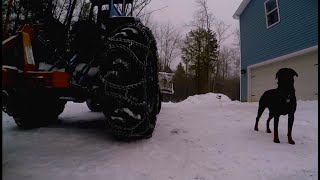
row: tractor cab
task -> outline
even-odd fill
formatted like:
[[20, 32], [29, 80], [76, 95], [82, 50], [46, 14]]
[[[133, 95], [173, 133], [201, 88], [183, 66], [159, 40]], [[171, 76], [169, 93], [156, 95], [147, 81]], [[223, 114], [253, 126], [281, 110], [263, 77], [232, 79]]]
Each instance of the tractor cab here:
[[86, 26], [88, 27], [84, 29], [96, 28], [97, 33], [106, 35], [116, 27], [124, 23], [130, 23], [135, 21], [138, 19], [133, 17], [133, 0], [89, 0], [91, 1], [91, 5], [89, 13], [89, 14], [90, 15], [83, 19], [76, 22], [75, 23], [73, 29], [76, 27], [82, 26]]
[[[116, 23], [114, 22], [116, 21], [110, 20], [114, 18], [112, 17], [117, 17], [117, 18], [116, 22], [121, 21], [128, 21], [128, 19], [132, 19], [133, 13], [133, 0], [91, 0], [91, 5], [89, 18], [90, 20], [95, 19], [98, 27], [103, 27], [103, 29], [105, 29], [107, 25]], [[125, 19], [126, 20], [121, 20], [121, 19]], [[97, 12], [96, 14], [93, 12]], [[132, 17], [130, 18], [127, 17]]]
[[86, 61], [90, 61], [97, 51], [99, 51], [99, 47], [103, 46], [105, 40], [103, 39], [110, 36], [112, 32], [118, 28], [122, 25], [129, 23], [134, 23], [140, 20], [132, 16], [133, 12], [133, 0], [91, 0], [91, 4], [89, 16], [88, 18], [75, 22], [70, 33], [75, 37], [72, 43], [72, 48], [79, 52], [78, 57], [81, 59], [86, 59]]
[[133, 0], [91, 0], [92, 5], [91, 8], [90, 14], [94, 13], [93, 12], [94, 7], [97, 6], [98, 10], [98, 14], [102, 14], [99, 12], [103, 11], [104, 12], [103, 14], [107, 16], [105, 17], [109, 17], [128, 16], [132, 16], [133, 12], [133, 4], [132, 6]]

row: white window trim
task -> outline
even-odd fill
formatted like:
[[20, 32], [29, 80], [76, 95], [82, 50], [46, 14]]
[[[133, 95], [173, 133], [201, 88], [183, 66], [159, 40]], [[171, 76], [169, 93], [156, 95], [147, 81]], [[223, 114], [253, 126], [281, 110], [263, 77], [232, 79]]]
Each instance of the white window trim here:
[[[268, 1], [270, 1], [270, 0], [266, 0], [264, 4], [265, 14], [266, 24], [267, 28], [269, 28], [279, 23], [280, 21], [280, 16], [279, 9], [278, 0], [276, 0], [276, 3], [277, 7], [269, 12], [270, 13], [267, 13], [266, 4]], [[268, 15], [274, 11], [277, 10], [278, 16], [278, 21], [269, 26], [268, 25], [268, 20], [267, 15]]]

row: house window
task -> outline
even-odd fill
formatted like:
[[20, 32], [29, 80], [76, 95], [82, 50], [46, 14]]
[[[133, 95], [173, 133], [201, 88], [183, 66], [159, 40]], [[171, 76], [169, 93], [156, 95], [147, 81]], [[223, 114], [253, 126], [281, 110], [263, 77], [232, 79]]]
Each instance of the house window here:
[[279, 22], [280, 22], [279, 10], [278, 5], [278, 0], [267, 0], [265, 3], [265, 8], [266, 22], [267, 28], [268, 28], [278, 23]]

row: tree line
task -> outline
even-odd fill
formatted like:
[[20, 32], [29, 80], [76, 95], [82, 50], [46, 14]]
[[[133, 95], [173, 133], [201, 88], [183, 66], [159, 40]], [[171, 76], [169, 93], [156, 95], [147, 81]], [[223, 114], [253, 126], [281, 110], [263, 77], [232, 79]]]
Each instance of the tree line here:
[[[142, 20], [151, 28], [155, 35], [158, 45], [159, 63], [159, 71], [174, 73], [174, 89], [175, 93], [172, 95], [164, 95], [164, 101], [181, 101], [192, 95], [212, 92], [225, 94], [234, 100], [240, 100], [240, 54], [239, 33], [238, 29], [231, 31], [230, 26], [226, 24], [221, 20], [217, 19], [209, 9], [207, 0], [195, 0], [196, 10], [192, 20], [184, 25], [184, 27], [179, 27], [174, 25], [169, 21], [165, 23], [160, 23], [153, 19], [151, 15], [142, 17]], [[173, 71], [172, 69], [172, 63], [177, 60], [181, 61]], [[224, 43], [233, 36], [235, 43], [231, 44]], [[186, 28], [190, 29], [186, 35], [182, 34], [182, 28]]]

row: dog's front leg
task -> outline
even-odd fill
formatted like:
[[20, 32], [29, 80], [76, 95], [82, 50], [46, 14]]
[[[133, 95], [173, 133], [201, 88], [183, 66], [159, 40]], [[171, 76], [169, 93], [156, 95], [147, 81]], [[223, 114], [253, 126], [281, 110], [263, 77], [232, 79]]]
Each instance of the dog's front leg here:
[[280, 143], [278, 135], [278, 129], [279, 119], [279, 115], [275, 115], [277, 116], [274, 116], [274, 142], [276, 143]]
[[295, 144], [295, 143], [292, 138], [292, 130], [294, 119], [294, 114], [289, 114], [288, 117], [288, 135], [287, 133], [288, 137], [288, 140], [289, 144]]

